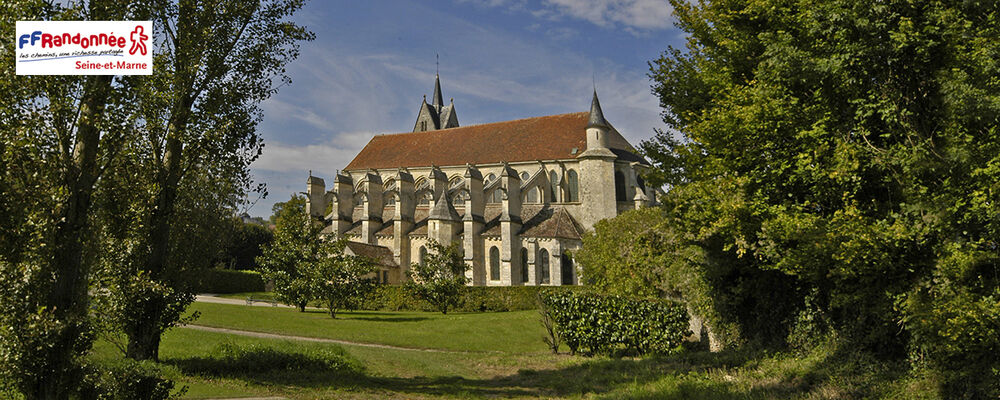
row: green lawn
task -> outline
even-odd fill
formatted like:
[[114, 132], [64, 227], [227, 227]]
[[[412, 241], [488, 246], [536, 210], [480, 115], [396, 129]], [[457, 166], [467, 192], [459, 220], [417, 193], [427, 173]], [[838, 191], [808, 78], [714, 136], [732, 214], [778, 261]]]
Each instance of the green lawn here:
[[405, 347], [481, 352], [497, 351], [511, 353], [537, 353], [546, 351], [542, 338], [544, 331], [538, 320], [538, 311], [525, 311], [498, 313], [462, 313], [396, 312], [364, 311], [338, 313], [338, 319], [331, 319], [328, 313], [318, 310], [308, 310], [303, 313], [293, 309], [205, 303], [195, 303], [188, 309], [202, 314], [194, 324], [209, 326], [261, 332], [384, 344]]
[[[200, 324], [237, 329], [328, 338], [429, 349], [464, 350], [469, 352], [435, 352], [256, 338], [178, 328], [165, 334], [160, 353], [163, 374], [188, 389], [187, 398], [277, 396], [293, 399], [342, 398], [395, 398], [400, 399], [455, 398], [714, 399], [772, 399], [935, 398], [926, 381], [906, 376], [902, 365], [866, 359], [835, 349], [820, 349], [804, 356], [787, 353], [710, 353], [692, 350], [674, 356], [631, 359], [555, 355], [545, 352], [535, 312], [522, 312], [444, 315], [437, 313], [405, 312], [348, 312], [335, 321], [322, 312], [300, 313], [291, 309], [196, 303], [190, 309], [201, 313]], [[279, 354], [286, 360], [307, 362], [315, 354], [332, 354], [351, 368], [287, 368], [260, 356]], [[92, 357], [97, 361], [121, 357], [113, 346], [99, 341]], [[248, 346], [256, 351], [235, 358], [219, 356], [221, 345]]]

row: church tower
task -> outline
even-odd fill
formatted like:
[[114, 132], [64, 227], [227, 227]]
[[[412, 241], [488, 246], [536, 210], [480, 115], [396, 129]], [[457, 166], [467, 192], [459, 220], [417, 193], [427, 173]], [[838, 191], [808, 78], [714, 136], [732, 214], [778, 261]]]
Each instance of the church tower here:
[[440, 82], [440, 77], [436, 73], [435, 86], [431, 104], [427, 104], [425, 96], [418, 112], [418, 116], [413, 131], [414, 132], [460, 127], [452, 98], [449, 105], [444, 105]]
[[593, 95], [590, 113], [586, 127], [586, 150], [577, 157], [580, 162], [581, 175], [580, 180], [581, 202], [583, 209], [581, 216], [581, 223], [591, 226], [601, 219], [612, 218], [617, 215], [617, 207], [615, 186], [608, 183], [615, 182], [615, 163], [616, 155], [610, 150], [608, 136], [613, 128], [605, 119], [595, 90]]

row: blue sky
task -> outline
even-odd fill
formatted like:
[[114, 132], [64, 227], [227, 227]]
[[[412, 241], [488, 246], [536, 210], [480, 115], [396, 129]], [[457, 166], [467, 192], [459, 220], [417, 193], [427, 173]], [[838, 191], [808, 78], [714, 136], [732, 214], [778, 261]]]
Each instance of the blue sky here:
[[264, 118], [261, 128], [266, 144], [261, 158], [251, 166], [255, 181], [267, 183], [269, 195], [250, 208], [250, 215], [269, 217], [273, 203], [287, 200], [292, 193], [304, 191], [309, 169], [314, 175], [327, 179], [348, 163], [374, 134], [411, 131], [423, 95], [432, 96], [436, 54], [440, 54], [440, 75], [445, 102], [453, 97], [461, 126], [467, 125], [589, 110], [592, 87], [595, 81], [606, 118], [634, 144], [653, 135], [653, 128], [663, 128], [657, 99], [651, 94], [647, 64], [669, 46], [682, 47], [683, 35], [674, 27], [667, 0], [447, 0], [425, 1], [401, 0], [334, 1], [312, 0], [295, 18], [316, 33], [316, 40], [303, 45], [300, 57], [287, 68], [293, 82], [263, 104]]

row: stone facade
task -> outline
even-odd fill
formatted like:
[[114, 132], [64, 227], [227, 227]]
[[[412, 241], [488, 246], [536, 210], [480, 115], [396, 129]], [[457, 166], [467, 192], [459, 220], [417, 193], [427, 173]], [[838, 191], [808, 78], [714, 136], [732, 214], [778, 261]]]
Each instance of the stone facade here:
[[311, 175], [307, 181], [307, 210], [317, 223], [324, 224], [324, 234], [391, 250], [395, 267], [383, 262], [379, 277], [392, 284], [405, 281], [409, 264], [421, 262], [432, 239], [441, 243], [460, 242], [471, 284], [493, 286], [579, 284], [579, 275], [569, 255], [581, 246], [581, 234], [601, 219], [613, 217], [624, 210], [650, 204], [655, 198], [653, 189], [645, 186], [639, 174], [649, 166], [604, 117], [595, 91], [590, 112], [557, 115], [459, 128], [453, 105], [441, 105], [440, 80], [436, 82], [433, 104], [422, 103], [414, 132], [375, 136], [345, 169], [336, 174], [329, 192], [323, 179]]

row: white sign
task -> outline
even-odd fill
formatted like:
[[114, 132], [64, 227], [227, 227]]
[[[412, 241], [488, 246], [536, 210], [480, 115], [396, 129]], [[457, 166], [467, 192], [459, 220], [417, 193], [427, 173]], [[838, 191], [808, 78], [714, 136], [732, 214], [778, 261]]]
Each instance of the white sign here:
[[152, 21], [17, 21], [14, 42], [16, 49], [16, 75], [152, 75]]

